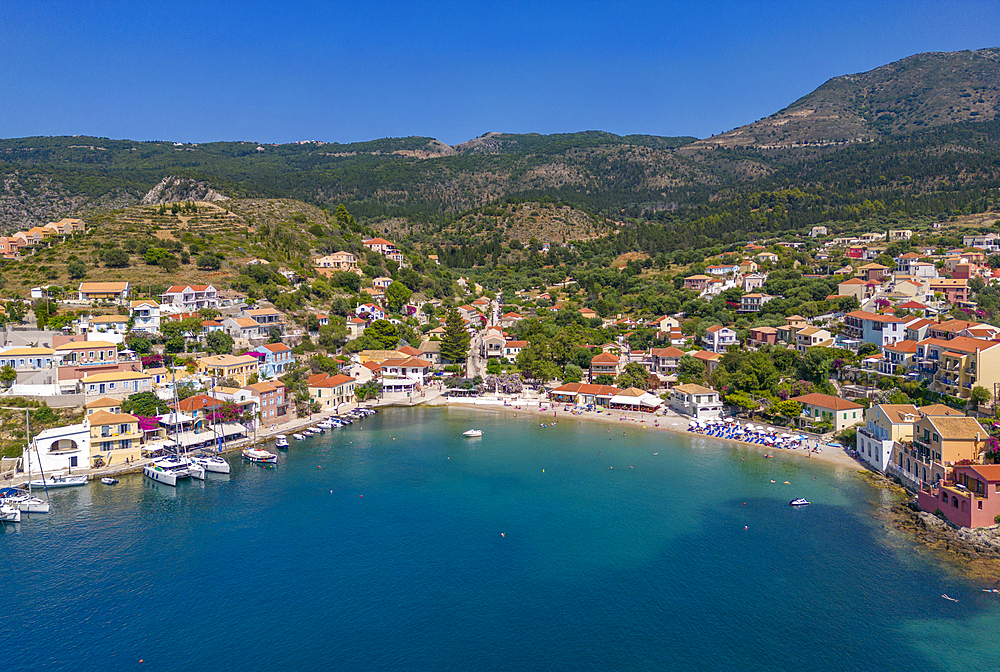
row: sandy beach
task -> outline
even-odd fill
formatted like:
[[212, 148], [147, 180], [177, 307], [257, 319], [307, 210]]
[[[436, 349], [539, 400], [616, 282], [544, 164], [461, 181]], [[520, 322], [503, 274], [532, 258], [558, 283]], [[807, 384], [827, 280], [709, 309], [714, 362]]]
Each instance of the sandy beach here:
[[[560, 422], [583, 421], [641, 428], [644, 431], [665, 431], [689, 436], [696, 435], [712, 441], [737, 444], [779, 458], [810, 459], [841, 467], [860, 470], [864, 467], [844, 450], [826, 448], [819, 453], [803, 449], [786, 449], [732, 439], [702, 435], [687, 431], [691, 419], [667, 409], [654, 414], [620, 411], [580, 411], [562, 404], [554, 404], [544, 399], [526, 398], [511, 398], [499, 399], [486, 397], [475, 399], [435, 399], [429, 405], [443, 405], [497, 415], [501, 414], [539, 418], [539, 422]], [[787, 432], [787, 428], [779, 428], [778, 432]], [[810, 436], [810, 440], [817, 440], [816, 436]]]

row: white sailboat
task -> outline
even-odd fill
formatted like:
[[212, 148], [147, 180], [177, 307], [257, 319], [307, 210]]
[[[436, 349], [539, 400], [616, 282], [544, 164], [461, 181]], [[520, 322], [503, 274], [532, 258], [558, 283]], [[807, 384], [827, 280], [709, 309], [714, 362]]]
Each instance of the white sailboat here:
[[47, 513], [51, 510], [49, 502], [33, 496], [27, 492], [13, 488], [6, 488], [0, 492], [0, 502], [4, 503], [26, 513]]
[[51, 489], [86, 485], [88, 481], [87, 476], [57, 475], [53, 475], [48, 478], [44, 478], [28, 481], [29, 487], [37, 487]]
[[[28, 438], [28, 476], [27, 493], [18, 493], [13, 496], [8, 498], [9, 503], [20, 511], [30, 513], [48, 513], [50, 510], [50, 503], [48, 500], [48, 493], [45, 489], [46, 501], [32, 495], [32, 487], [30, 449], [33, 442], [30, 431], [30, 418], [29, 411], [25, 409], [26, 425], [26, 435]], [[38, 460], [41, 471], [41, 461], [36, 442], [35, 445], [36, 459]], [[44, 481], [44, 472], [41, 473]]]
[[275, 464], [277, 460], [277, 455], [266, 450], [252, 447], [244, 448], [242, 452], [243, 457], [254, 463], [266, 463]]

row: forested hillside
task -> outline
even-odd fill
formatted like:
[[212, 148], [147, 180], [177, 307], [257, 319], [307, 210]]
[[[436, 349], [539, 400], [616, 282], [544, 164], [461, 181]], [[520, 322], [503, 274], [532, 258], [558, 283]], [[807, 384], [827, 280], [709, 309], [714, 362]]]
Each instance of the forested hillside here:
[[[189, 178], [220, 198], [290, 198], [331, 210], [342, 204], [373, 229], [434, 238], [448, 232], [460, 236], [459, 246], [481, 245], [483, 241], [464, 240], [460, 221], [477, 212], [476, 226], [489, 226], [488, 209], [515, 202], [561, 203], [584, 211], [597, 219], [653, 226], [648, 237], [670, 247], [807, 229], [820, 222], [859, 221], [867, 217], [935, 217], [982, 211], [996, 201], [1000, 182], [1000, 121], [995, 120], [1000, 91], [1000, 51], [983, 50], [950, 54], [921, 54], [860, 75], [837, 77], [769, 119], [782, 134], [780, 142], [756, 141], [757, 125], [734, 130], [729, 138], [752, 138], [750, 142], [693, 141], [692, 137], [622, 136], [596, 131], [550, 135], [489, 133], [453, 147], [427, 137], [392, 138], [348, 144], [312, 141], [282, 145], [235, 142], [192, 144], [72, 137], [0, 139], [0, 234], [69, 215], [98, 213], [140, 203], [186, 199], [172, 188], [148, 194], [167, 177]], [[858, 123], [849, 142], [821, 135], [851, 116]], [[533, 237], [529, 226], [513, 232], [515, 238]], [[889, 123], [889, 112], [903, 121]]]

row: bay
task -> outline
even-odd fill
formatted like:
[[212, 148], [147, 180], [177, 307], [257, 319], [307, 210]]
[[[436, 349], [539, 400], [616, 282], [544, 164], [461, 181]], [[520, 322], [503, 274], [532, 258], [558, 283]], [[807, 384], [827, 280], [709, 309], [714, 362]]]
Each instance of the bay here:
[[[454, 409], [389, 409], [370, 419], [291, 446], [271, 468], [233, 460], [233, 474], [169, 488], [132, 475], [113, 488], [96, 484], [52, 494], [54, 513], [34, 516], [0, 533], [0, 556], [7, 621], [0, 631], [0, 659], [12, 670], [92, 670], [141, 669], [536, 670], [885, 670], [1000, 668], [1000, 597], [925, 559], [887, 531], [874, 515], [888, 497], [846, 469], [801, 459], [766, 459], [757, 451], [703, 438], [563, 418], [553, 427], [504, 411], [488, 414]], [[470, 426], [485, 430], [478, 440], [460, 436]], [[801, 495], [813, 503], [798, 510], [787, 502]]]

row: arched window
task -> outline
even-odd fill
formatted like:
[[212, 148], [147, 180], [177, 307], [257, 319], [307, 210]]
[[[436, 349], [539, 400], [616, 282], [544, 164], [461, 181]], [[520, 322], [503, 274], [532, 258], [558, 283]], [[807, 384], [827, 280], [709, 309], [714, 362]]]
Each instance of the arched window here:
[[958, 502], [957, 497], [952, 496], [951, 501], [951, 506], [955, 508], [959, 507], [958, 506]]

